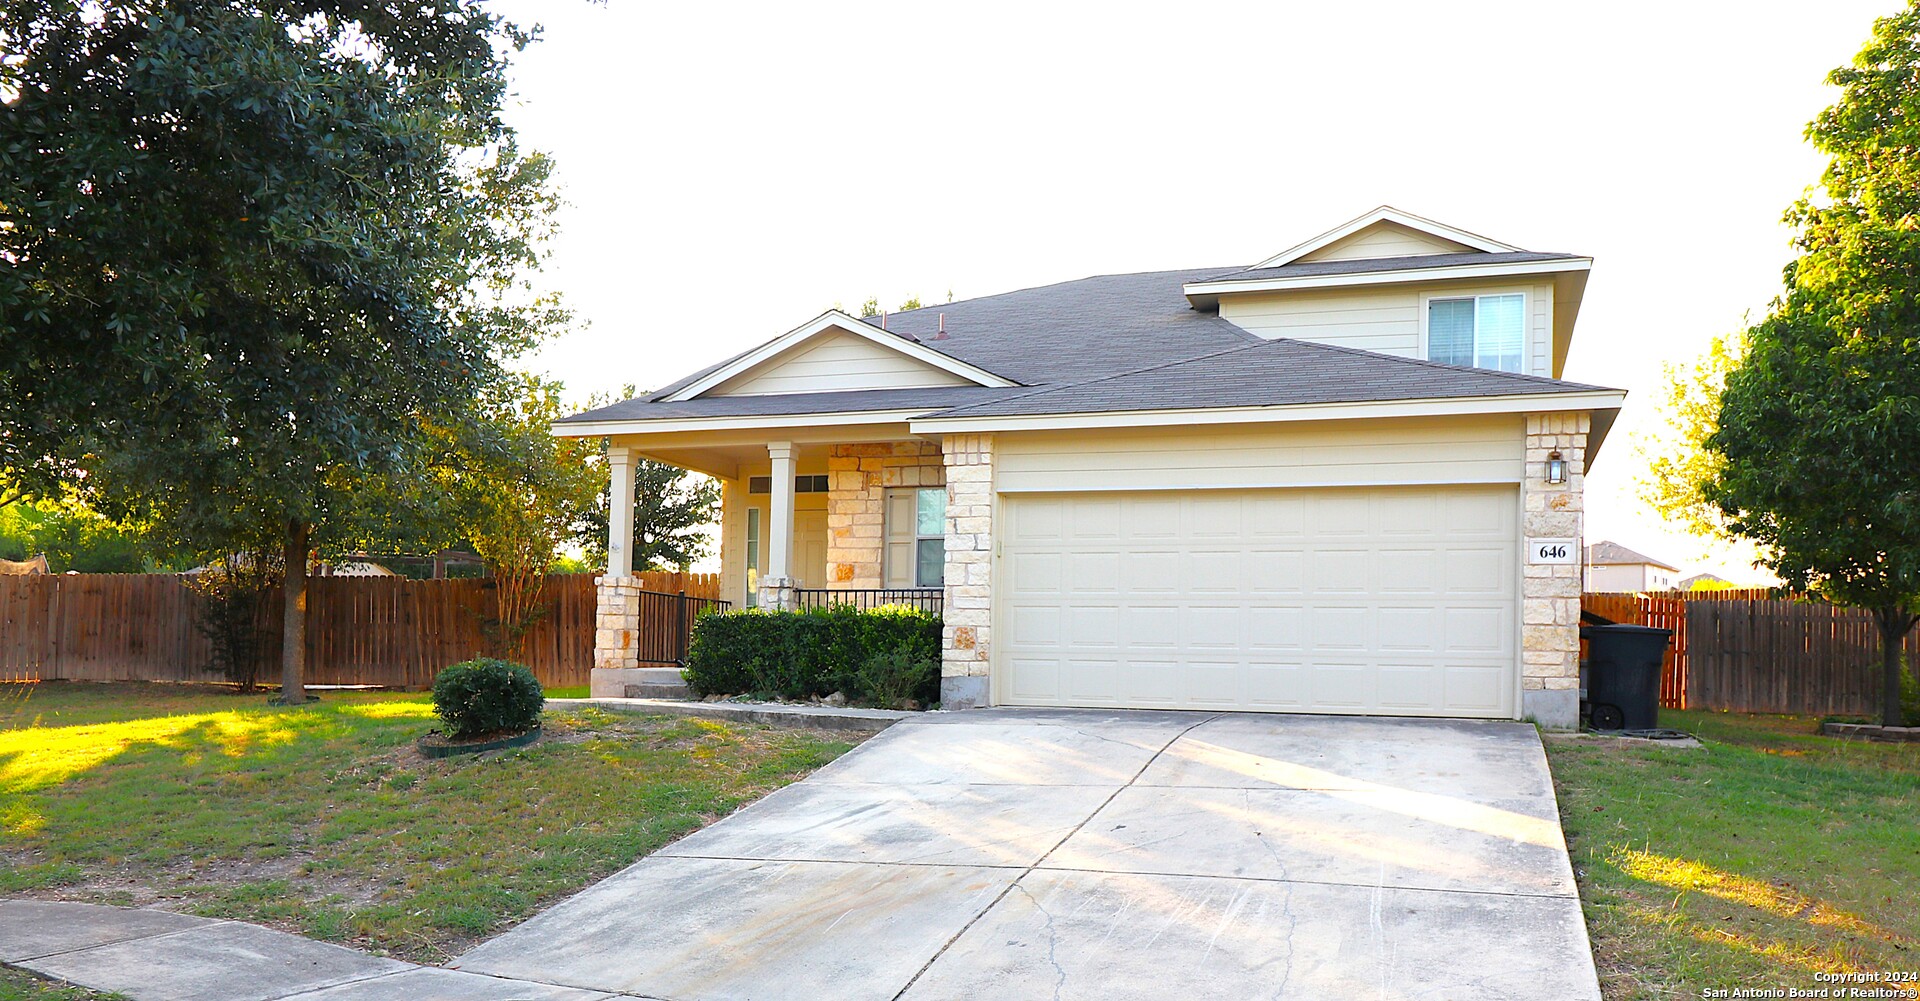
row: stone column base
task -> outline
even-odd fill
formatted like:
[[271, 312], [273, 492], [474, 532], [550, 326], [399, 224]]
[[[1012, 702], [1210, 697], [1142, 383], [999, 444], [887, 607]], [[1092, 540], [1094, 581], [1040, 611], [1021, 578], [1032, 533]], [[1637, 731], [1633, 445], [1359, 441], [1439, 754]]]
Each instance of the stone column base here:
[[770, 611], [790, 611], [798, 609], [798, 601], [796, 592], [797, 582], [791, 578], [762, 577], [759, 581], [757, 592], [758, 608]]
[[1579, 694], [1576, 689], [1529, 689], [1523, 691], [1521, 701], [1522, 718], [1530, 720], [1549, 730], [1573, 730], [1578, 728]]
[[606, 575], [595, 578], [597, 597], [595, 641], [593, 667], [598, 668], [624, 669], [637, 667], [637, 635], [639, 615], [639, 593], [642, 588], [641, 578]]
[[989, 678], [982, 676], [950, 676], [941, 678], [940, 688], [941, 706], [942, 710], [956, 710], [978, 708], [990, 705]]

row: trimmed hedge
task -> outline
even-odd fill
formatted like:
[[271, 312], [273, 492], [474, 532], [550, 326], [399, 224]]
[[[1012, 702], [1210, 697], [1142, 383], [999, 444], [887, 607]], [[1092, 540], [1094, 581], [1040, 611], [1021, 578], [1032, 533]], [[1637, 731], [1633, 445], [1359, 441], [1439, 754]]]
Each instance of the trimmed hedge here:
[[536, 678], [526, 666], [492, 658], [478, 658], [449, 666], [438, 673], [433, 683], [434, 710], [447, 725], [451, 738], [462, 739], [493, 733], [518, 733], [528, 731], [540, 723], [544, 702], [544, 691]]
[[937, 699], [942, 623], [940, 616], [899, 605], [864, 611], [842, 606], [802, 611], [745, 610], [705, 615], [695, 623], [685, 676], [690, 687], [698, 694], [753, 694], [795, 699], [821, 697], [839, 691], [855, 702], [877, 701], [896, 702], [909, 696], [926, 705]]

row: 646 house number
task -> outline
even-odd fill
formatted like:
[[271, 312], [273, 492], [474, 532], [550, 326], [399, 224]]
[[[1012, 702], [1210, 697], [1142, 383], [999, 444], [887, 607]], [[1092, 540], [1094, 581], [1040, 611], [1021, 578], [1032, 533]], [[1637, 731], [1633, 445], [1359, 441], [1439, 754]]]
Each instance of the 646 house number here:
[[1529, 539], [1527, 561], [1531, 564], [1572, 564], [1577, 562], [1579, 553], [1577, 541], [1572, 539]]

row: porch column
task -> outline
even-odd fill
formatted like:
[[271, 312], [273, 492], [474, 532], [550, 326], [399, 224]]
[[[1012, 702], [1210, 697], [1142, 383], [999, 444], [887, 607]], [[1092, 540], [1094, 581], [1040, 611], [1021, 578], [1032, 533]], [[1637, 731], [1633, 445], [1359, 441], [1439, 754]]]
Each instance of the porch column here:
[[607, 576], [625, 579], [633, 574], [632, 551], [635, 470], [631, 450], [625, 446], [609, 445], [609, 474], [611, 478]]
[[795, 607], [794, 584], [791, 573], [795, 502], [795, 470], [794, 447], [791, 442], [773, 442], [768, 445], [771, 470], [771, 504], [768, 531], [768, 567], [760, 588], [760, 605], [765, 608], [783, 610]]
[[631, 450], [625, 446], [609, 445], [610, 498], [607, 573], [595, 578], [597, 596], [593, 666], [590, 672], [590, 694], [596, 697], [627, 695], [626, 686], [638, 676], [637, 641], [639, 622], [639, 580], [633, 576], [631, 543], [633, 518], [634, 466]]

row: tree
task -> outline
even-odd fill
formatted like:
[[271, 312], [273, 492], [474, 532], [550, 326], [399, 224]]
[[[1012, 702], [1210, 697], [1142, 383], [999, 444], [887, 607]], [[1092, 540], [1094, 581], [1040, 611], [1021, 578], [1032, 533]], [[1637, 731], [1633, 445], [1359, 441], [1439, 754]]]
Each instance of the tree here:
[[433, 429], [442, 444], [436, 470], [449, 541], [463, 540], [488, 563], [496, 584], [496, 638], [503, 656], [518, 655], [521, 636], [542, 611], [534, 605], [561, 543], [574, 536], [591, 513], [605, 481], [604, 471], [594, 464], [601, 444], [593, 439], [555, 438], [551, 424], [567, 412], [561, 405], [559, 384], [522, 374], [490, 386], [469, 419]]
[[1723, 458], [1705, 445], [1716, 428], [1726, 376], [1738, 363], [1745, 337], [1739, 335], [1716, 337], [1702, 356], [1689, 363], [1666, 366], [1664, 396], [1656, 402], [1662, 419], [1636, 441], [1638, 475], [1635, 484], [1639, 498], [1653, 511], [1697, 536], [1710, 537], [1727, 535], [1719, 508], [1705, 498], [1702, 487], [1716, 476]]
[[1729, 531], [1764, 544], [1770, 567], [1788, 583], [1873, 612], [1880, 630], [1884, 723], [1901, 725], [1899, 646], [1920, 616], [1920, 485], [1911, 448], [1920, 438], [1920, 3], [1876, 22], [1874, 36], [1851, 65], [1829, 75], [1841, 96], [1807, 130], [1812, 143], [1830, 158], [1819, 187], [1789, 211], [1801, 255], [1787, 271], [1787, 289], [1768, 317], [1746, 332], [1744, 358], [1727, 375], [1715, 428], [1705, 443], [1718, 465], [1703, 486], [1702, 495], [1719, 508]]
[[[669, 569], [682, 571], [707, 553], [712, 543], [709, 530], [718, 519], [721, 496], [719, 484], [709, 477], [651, 460], [639, 459], [634, 462], [635, 476], [632, 572]], [[600, 475], [601, 490], [590, 516], [583, 520], [577, 540], [594, 564], [606, 564], [611, 485], [603, 471]]]
[[305, 573], [311, 551], [355, 548], [395, 527], [369, 518], [417, 481], [426, 442], [423, 418], [461, 412], [512, 356], [565, 315], [525, 286], [555, 202], [545, 158], [521, 152], [499, 117], [506, 58], [532, 36], [466, 0], [424, 6], [399, 0], [232, 0], [184, 5], [162, 1], [0, 0], [0, 98], [0, 258], [0, 432], [0, 493], [78, 488], [107, 513], [140, 512], [175, 540], [209, 554], [280, 550], [285, 568], [283, 698], [303, 702]]

